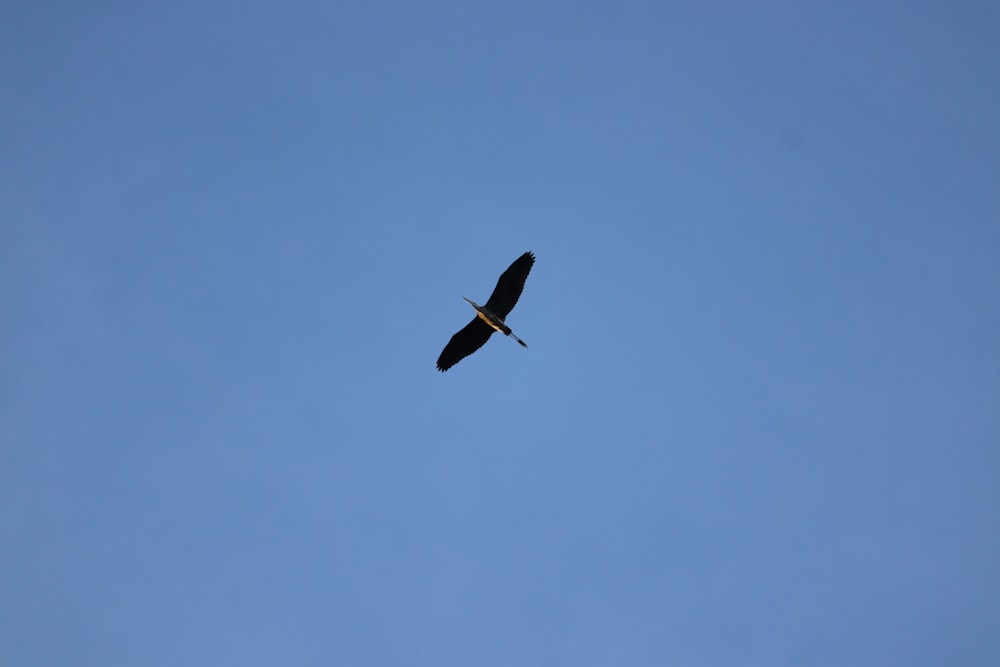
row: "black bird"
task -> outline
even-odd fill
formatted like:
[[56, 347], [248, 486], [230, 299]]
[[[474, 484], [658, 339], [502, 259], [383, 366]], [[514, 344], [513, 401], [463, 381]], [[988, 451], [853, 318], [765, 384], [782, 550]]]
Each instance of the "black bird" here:
[[471, 322], [453, 336], [442, 352], [437, 362], [438, 371], [446, 371], [467, 356], [479, 349], [496, 330], [515, 339], [520, 345], [526, 348], [526, 344], [514, 334], [504, 321], [517, 302], [522, 292], [527, 277], [535, 261], [534, 255], [530, 252], [526, 252], [511, 264], [509, 268], [501, 275], [493, 292], [486, 304], [481, 306], [466, 298], [462, 297], [476, 309], [477, 315]]

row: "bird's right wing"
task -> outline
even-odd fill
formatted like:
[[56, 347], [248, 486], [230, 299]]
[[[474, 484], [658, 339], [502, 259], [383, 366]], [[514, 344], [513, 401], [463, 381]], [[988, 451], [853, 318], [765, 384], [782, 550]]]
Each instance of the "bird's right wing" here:
[[446, 371], [464, 358], [482, 347], [495, 330], [476, 315], [472, 321], [453, 336], [442, 352], [437, 361], [437, 367], [439, 371]]

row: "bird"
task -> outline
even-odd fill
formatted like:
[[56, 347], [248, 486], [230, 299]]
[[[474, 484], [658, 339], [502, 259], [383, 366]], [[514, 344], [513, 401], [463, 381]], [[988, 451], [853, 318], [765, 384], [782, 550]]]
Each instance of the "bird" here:
[[476, 310], [476, 315], [470, 323], [453, 335], [441, 353], [436, 363], [437, 369], [442, 372], [446, 371], [463, 359], [478, 350], [490, 337], [495, 331], [511, 337], [523, 347], [527, 348], [526, 343], [516, 336], [504, 321], [517, 302], [523, 290], [526, 279], [535, 261], [535, 257], [531, 251], [524, 253], [509, 266], [500, 277], [493, 292], [485, 305], [481, 306], [466, 297], [461, 297]]

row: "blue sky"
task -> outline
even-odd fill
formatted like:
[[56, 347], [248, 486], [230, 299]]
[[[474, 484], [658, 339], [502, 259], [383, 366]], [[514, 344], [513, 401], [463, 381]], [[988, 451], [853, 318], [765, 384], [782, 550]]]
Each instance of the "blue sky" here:
[[[989, 2], [541, 3], [183, 2], [6, 3], [0, 11], [0, 664], [33, 665], [997, 665], [1000, 645], [1000, 10]], [[461, 296], [484, 302], [502, 270], [526, 249], [538, 259], [510, 323], [530, 348], [499, 337], [443, 375], [433, 367], [443, 345], [474, 314]]]

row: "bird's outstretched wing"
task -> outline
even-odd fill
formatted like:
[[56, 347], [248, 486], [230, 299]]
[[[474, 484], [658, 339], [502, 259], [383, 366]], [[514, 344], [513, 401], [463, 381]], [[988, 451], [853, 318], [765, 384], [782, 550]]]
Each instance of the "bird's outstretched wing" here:
[[446, 371], [467, 356], [479, 349], [495, 331], [477, 315], [472, 321], [453, 336], [440, 355], [436, 365], [439, 371]]
[[508, 269], [501, 275], [494, 290], [484, 306], [502, 319], [506, 318], [517, 302], [523, 290], [526, 279], [535, 261], [534, 255], [530, 252], [526, 252], [512, 263]]

